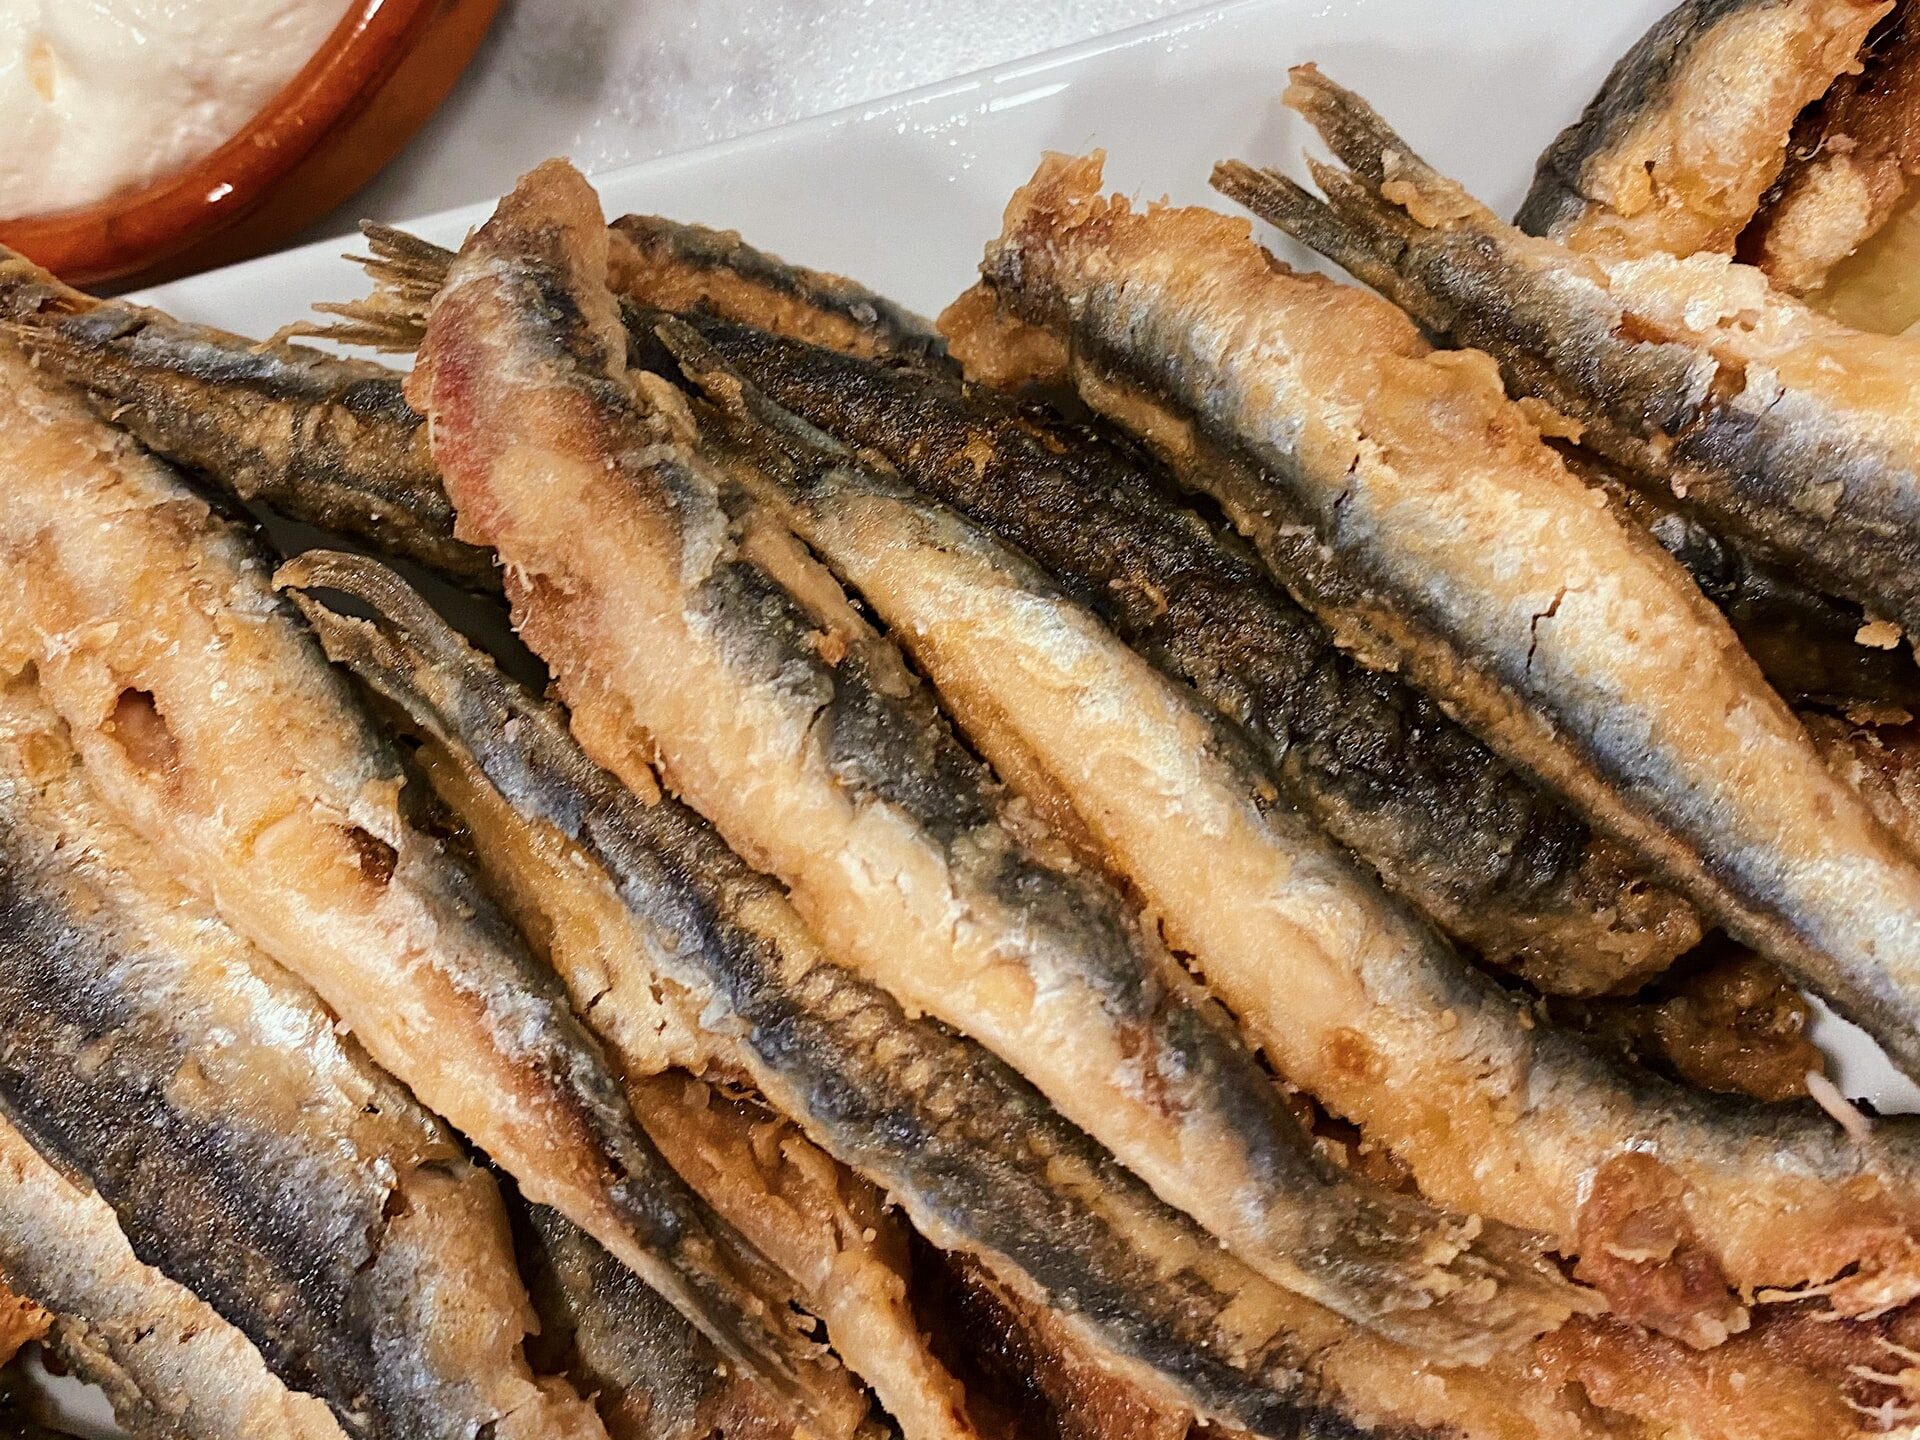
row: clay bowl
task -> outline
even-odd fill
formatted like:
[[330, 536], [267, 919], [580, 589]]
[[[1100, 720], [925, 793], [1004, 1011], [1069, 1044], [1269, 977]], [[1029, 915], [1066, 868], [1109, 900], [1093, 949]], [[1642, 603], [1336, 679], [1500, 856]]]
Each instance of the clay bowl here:
[[385, 165], [446, 96], [478, 47], [502, 0], [358, 0], [301, 71], [235, 136], [187, 169], [101, 203], [50, 214], [0, 222], [0, 239], [74, 284], [96, 284], [135, 277], [148, 282], [261, 253], [339, 205]]

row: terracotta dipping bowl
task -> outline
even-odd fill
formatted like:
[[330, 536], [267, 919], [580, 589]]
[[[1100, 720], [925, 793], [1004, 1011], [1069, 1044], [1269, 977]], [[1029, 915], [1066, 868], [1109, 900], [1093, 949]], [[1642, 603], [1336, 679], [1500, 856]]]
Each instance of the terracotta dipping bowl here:
[[0, 222], [0, 240], [77, 285], [137, 277], [148, 282], [261, 253], [343, 202], [385, 165], [441, 102], [469, 63], [502, 0], [357, 0], [300, 72], [237, 134], [189, 168], [103, 202], [46, 215]]

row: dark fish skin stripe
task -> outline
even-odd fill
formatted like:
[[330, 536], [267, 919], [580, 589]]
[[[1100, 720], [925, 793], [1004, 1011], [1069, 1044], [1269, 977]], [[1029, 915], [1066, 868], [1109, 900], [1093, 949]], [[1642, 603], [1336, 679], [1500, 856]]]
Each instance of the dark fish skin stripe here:
[[921, 492], [955, 507], [1024, 553], [1164, 671], [1186, 682], [1255, 736], [1291, 797], [1427, 913], [1497, 963], [1512, 964], [1546, 988], [1576, 992], [1613, 989], [1659, 969], [1698, 938], [1698, 925], [1681, 902], [1608, 854], [1596, 855], [1590, 829], [1397, 677], [1360, 665], [1249, 556], [1181, 502], [1155, 461], [1106, 433], [1071, 428], [1027, 412], [1003, 395], [921, 367], [875, 363], [696, 313], [687, 322], [776, 403], [851, 446], [879, 453]]
[[257, 501], [283, 515], [420, 563], [467, 586], [498, 588], [487, 552], [452, 539], [453, 513], [433, 468], [419, 416], [407, 405], [390, 370], [282, 342], [264, 343], [180, 322], [152, 309], [84, 296], [19, 257], [0, 249], [0, 324], [48, 371], [79, 386], [108, 419], [181, 468], [208, 477], [242, 500]]
[[1594, 203], [1584, 190], [1586, 166], [1622, 141], [1635, 125], [1665, 104], [1679, 74], [1683, 73], [1694, 52], [1716, 27], [1741, 13], [1781, 7], [1792, 0], [1685, 0], [1660, 19], [1621, 57], [1579, 120], [1563, 131], [1540, 156], [1532, 185], [1515, 218], [1515, 224], [1532, 235], [1548, 235], [1579, 218]]
[[167, 1082], [190, 1061], [195, 1037], [165, 1031], [163, 1017], [137, 1011], [125, 992], [129, 962], [64, 908], [61, 895], [26, 874], [16, 832], [4, 834], [5, 874], [0, 879], [0, 1003], [10, 1018], [0, 1049], [0, 1089], [8, 1111], [40, 1150], [88, 1179], [119, 1216], [140, 1259], [169, 1275], [190, 1277], [195, 1292], [244, 1331], [291, 1388], [323, 1394], [356, 1409], [378, 1380], [367, 1316], [354, 1307], [355, 1273], [369, 1258], [386, 1192], [368, 1185], [355, 1190], [311, 1172], [293, 1205], [267, 1178], [323, 1168], [282, 1135], [250, 1132], [236, 1120], [187, 1114], [168, 1103]]
[[[1207, 1412], [1271, 1437], [1395, 1434], [1356, 1427], [1282, 1354], [1248, 1371], [1229, 1363], [1213, 1320], [1233, 1297], [1206, 1277], [1184, 1269], [1165, 1276], [1128, 1241], [1137, 1224], [1218, 1250], [1067, 1124], [1011, 1068], [931, 1022], [910, 1020], [884, 991], [814, 956], [795, 954], [751, 920], [762, 907], [785, 904], [778, 886], [746, 867], [702, 820], [670, 798], [647, 805], [585, 759], [557, 712], [498, 674], [371, 561], [309, 553], [283, 569], [333, 654], [445, 745], [467, 751], [515, 810], [556, 827], [606, 866], [628, 904], [660, 938], [661, 961], [681, 967], [674, 978], [713, 999], [761, 1069], [756, 1079], [835, 1156], [899, 1197], [921, 1226], [1013, 1266], [1056, 1305], [1095, 1327], [1110, 1348], [1176, 1382]], [[338, 590], [376, 612], [373, 624], [340, 618], [311, 596]], [[1062, 1172], [1091, 1177], [1086, 1185], [1061, 1183]]]
[[705, 1410], [727, 1385], [724, 1360], [710, 1342], [665, 1301], [576, 1226], [548, 1207], [529, 1204], [513, 1195], [508, 1207], [530, 1298], [541, 1318], [541, 1344], [557, 1356], [582, 1393], [597, 1396], [612, 1440], [706, 1440]]
[[693, 272], [710, 272], [731, 277], [749, 290], [761, 289], [769, 299], [840, 318], [875, 353], [892, 354], [940, 367], [948, 366], [945, 341], [927, 320], [845, 278], [794, 266], [745, 242], [738, 234], [653, 216], [627, 215], [612, 222], [612, 229], [632, 244], [643, 266], [664, 264]]

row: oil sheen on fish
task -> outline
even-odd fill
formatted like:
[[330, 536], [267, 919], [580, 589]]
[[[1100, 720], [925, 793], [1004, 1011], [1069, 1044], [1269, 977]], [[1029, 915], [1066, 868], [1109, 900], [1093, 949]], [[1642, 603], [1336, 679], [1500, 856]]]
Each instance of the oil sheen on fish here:
[[978, 1257], [1028, 1302], [1049, 1306], [1090, 1353], [1160, 1398], [1263, 1434], [1289, 1434], [1291, 1425], [1374, 1425], [1395, 1436], [1426, 1425], [1559, 1434], [1569, 1422], [1547, 1389], [1504, 1390], [1530, 1360], [1500, 1356], [1487, 1370], [1451, 1371], [1373, 1338], [1265, 1282], [1101, 1153], [1013, 1072], [973, 1044], [926, 1020], [909, 1018], [885, 992], [826, 958], [774, 882], [753, 872], [695, 815], [669, 796], [648, 802], [588, 761], [555, 708], [506, 680], [372, 561], [309, 553], [282, 573], [317, 598], [339, 589], [375, 620], [315, 617], [333, 652], [405, 709], [419, 728], [469, 756], [528, 827], [577, 843], [578, 864], [554, 869], [557, 911], [592, 908], [580, 876], [601, 866], [644, 924], [665, 979], [679, 975], [718, 1033], [735, 1037], [742, 1065], [773, 1102], [833, 1154], [883, 1187], [938, 1245]]
[[[1802, 113], [1794, 128], [1787, 166], [1740, 240], [1740, 256], [1764, 269], [1776, 286], [1796, 295], [1820, 290], [1839, 267], [1887, 224], [1906, 199], [1920, 165], [1920, 19], [1910, 3], [1901, 3], [1877, 26], [1864, 48], [1858, 73], [1843, 74], [1819, 101]], [[1905, 326], [1869, 325], [1895, 331]]]
[[920, 368], [877, 364], [695, 313], [687, 318], [708, 345], [775, 401], [856, 448], [885, 456], [919, 491], [953, 505], [1041, 564], [1069, 595], [1101, 616], [1128, 643], [1245, 727], [1264, 750], [1282, 792], [1383, 876], [1388, 885], [1495, 963], [1512, 966], [1548, 990], [1593, 994], [1633, 985], [1697, 941], [1699, 929], [1686, 905], [1646, 881], [1547, 793], [1518, 776], [1429, 701], [1391, 676], [1368, 670], [1341, 652], [1326, 629], [1266, 576], [1259, 564], [1178, 500], [1176, 487], [1150, 458], [1108, 435], [1046, 421], [996, 392]]
[[1098, 163], [1052, 158], [1017, 200], [984, 265], [987, 292], [1020, 319], [1072, 335], [1061, 355], [1085, 399], [1162, 450], [1186, 483], [1213, 495], [1300, 597], [1379, 663], [1395, 664], [1506, 754], [1556, 787], [1602, 828], [1635, 847], [1725, 927], [1867, 1026], [1908, 1068], [1920, 1068], [1920, 867], [1828, 771], [1726, 624], [1668, 555], [1618, 518], [1541, 441], [1533, 413], [1508, 401], [1485, 355], [1433, 352], [1403, 317], [1374, 295], [1280, 268], [1239, 223], [1207, 211], [1163, 208], [1140, 213], [1098, 195]]
[[346, 1440], [346, 1435], [323, 1400], [287, 1390], [245, 1336], [187, 1290], [136, 1258], [109, 1205], [50, 1165], [12, 1124], [0, 1116], [0, 1280], [55, 1312], [49, 1345], [75, 1374], [104, 1388], [122, 1425], [139, 1440]]
[[747, 1377], [731, 1369], [710, 1342], [626, 1267], [555, 1210], [510, 1202], [521, 1265], [541, 1324], [537, 1352], [585, 1393], [594, 1395], [611, 1440], [789, 1440], [793, 1426], [769, 1396]]
[[[1685, 1197], [1695, 1264], [1686, 1292], [1632, 1317], [1704, 1344], [1745, 1323], [1733, 1291], [1862, 1278], [1868, 1310], [1920, 1295], [1920, 1123], [1902, 1124], [1868, 1186], [1889, 1196], [1896, 1231], [1854, 1232], [1838, 1250], [1813, 1258], [1852, 1209], [1864, 1157], [1810, 1105], [1792, 1121], [1761, 1106], [1699, 1105], [1691, 1091], [1654, 1082], [1531, 1023], [1533, 1017], [1375, 888], [1300, 817], [1281, 805], [1251, 748], [1051, 586], [1027, 560], [770, 405], [683, 328], [660, 331], [706, 392], [725, 405], [758, 477], [743, 475], [888, 626], [933, 683], [973, 745], [1009, 777], [1037, 773], [1064, 799], [1105, 860], [1135, 886], [1167, 935], [1288, 1077], [1398, 1157], [1428, 1192], [1459, 1209], [1520, 1225], [1541, 1218], [1622, 1309], [1643, 1298], [1645, 1269], [1612, 1270], [1594, 1208], [1616, 1177], [1642, 1162], [1655, 1133], [1654, 1163]], [[1796, 1125], [1795, 1155], [1820, 1154], [1816, 1178], [1800, 1167], [1778, 1180], [1752, 1161]], [[1899, 1258], [1870, 1280], [1849, 1270]]]
[[144, 843], [112, 821], [89, 789], [60, 724], [25, 680], [0, 694], [0, 1010], [10, 1017], [0, 1044], [0, 1103], [50, 1157], [87, 1179], [114, 1210], [141, 1259], [183, 1282], [248, 1336], [288, 1387], [328, 1399], [351, 1434], [370, 1437], [589, 1436], [598, 1432], [579, 1397], [537, 1390], [518, 1351], [528, 1318], [493, 1183], [464, 1157], [450, 1134], [334, 1031], [334, 1020], [307, 988], [264, 959], [169, 878]]
[[600, 1051], [570, 1010], [564, 990], [439, 843], [410, 821], [399, 765], [291, 610], [276, 595], [253, 547], [168, 472], [9, 352], [0, 353], [0, 468], [10, 499], [0, 520], [0, 578], [16, 601], [0, 612], [0, 657], [13, 672], [34, 665], [43, 694], [66, 723], [93, 786], [188, 887], [210, 898], [229, 924], [314, 987], [375, 1059], [515, 1176], [531, 1198], [562, 1210], [662, 1291], [738, 1360], [799, 1400], [817, 1360], [783, 1320], [792, 1291], [705, 1210], [641, 1134]]
[[1784, 164], [1795, 118], [1853, 63], [1872, 26], [1892, 8], [1891, 0], [1682, 0], [1622, 57], [1582, 116], [1546, 149], [1516, 223], [1580, 249], [1624, 253], [1730, 251]]
[[[692, 446], [692, 420], [671, 384], [626, 370], [626, 337], [606, 282], [606, 240], [590, 191], [568, 169], [538, 170], [463, 254], [435, 305], [410, 389], [433, 423], [436, 453], [464, 526], [500, 551], [522, 636], [553, 668], [577, 733], [600, 764], [644, 783], [643, 756], [661, 754], [668, 777], [748, 858], [783, 879], [830, 951], [1003, 1056], [1181, 1209], [1189, 1209], [1254, 1263], [1317, 1298], [1459, 1356], [1538, 1326], [1562, 1301], [1516, 1285], [1474, 1286], [1509, 1267], [1456, 1220], [1385, 1197], [1368, 1198], [1321, 1166], [1250, 1054], [1108, 885], [1045, 859], [949, 731], [896, 652], [863, 626], [831, 577], [785, 535], [728, 516], [719, 477]], [[561, 326], [538, 321], [524, 301], [568, 307]]]
[[222, 489], [284, 515], [428, 566], [465, 585], [497, 585], [486, 553], [452, 540], [452, 513], [436, 477], [417, 415], [407, 406], [395, 375], [383, 367], [277, 341], [264, 343], [182, 322], [149, 308], [89, 297], [0, 246], [0, 322], [44, 370], [78, 384], [100, 411], [159, 455], [191, 472], [215, 476]]

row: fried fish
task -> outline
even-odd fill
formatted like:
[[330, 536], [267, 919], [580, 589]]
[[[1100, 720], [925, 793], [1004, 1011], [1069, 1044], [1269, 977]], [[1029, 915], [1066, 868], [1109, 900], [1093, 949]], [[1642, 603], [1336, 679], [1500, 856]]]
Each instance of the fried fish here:
[[529, 1196], [563, 1211], [661, 1290], [735, 1358], [802, 1406], [820, 1362], [785, 1320], [791, 1290], [692, 1195], [637, 1128], [599, 1049], [572, 1013], [563, 990], [449, 854], [410, 819], [401, 769], [298, 619], [276, 594], [253, 546], [163, 468], [8, 351], [0, 353], [0, 468], [11, 500], [0, 520], [0, 577], [15, 600], [0, 613], [0, 655], [13, 672], [34, 666], [42, 692], [64, 722], [101, 798], [238, 931], [314, 987], [373, 1057], [519, 1179]]
[[[1028, 560], [765, 401], [684, 326], [664, 322], [660, 333], [726, 418], [715, 422], [749, 458], [738, 472], [889, 627], [936, 688], [972, 744], [1018, 787], [1030, 773], [1069, 808], [1095, 855], [1137, 888], [1167, 936], [1287, 1076], [1404, 1163], [1430, 1195], [1491, 1220], [1547, 1226], [1624, 1312], [1646, 1288], [1647, 1267], [1612, 1271], [1595, 1211], [1616, 1177], [1650, 1158], [1685, 1196], [1691, 1246], [1687, 1302], [1630, 1317], [1708, 1345], [1746, 1322], [1738, 1297], [1761, 1288], [1862, 1280], [1867, 1311], [1920, 1295], [1920, 1124], [1901, 1124], [1866, 1181], [1861, 1152], [1809, 1104], [1794, 1116], [1759, 1105], [1700, 1104], [1694, 1094], [1617, 1067], [1548, 1029], [1394, 904], [1281, 802], [1250, 747], [1054, 588]], [[1886, 1194], [1892, 1231], [1874, 1222], [1826, 1253], [1866, 1188]], [[1794, 1125], [1792, 1177], [1751, 1162]]]
[[[1559, 1433], [1565, 1414], [1534, 1391], [1515, 1410], [1503, 1394], [1502, 1370], [1451, 1372], [1414, 1353], [1376, 1341], [1259, 1278], [1186, 1219], [1163, 1207], [1007, 1068], [973, 1044], [924, 1019], [910, 1018], [887, 994], [824, 956], [776, 884], [746, 867], [703, 822], [669, 796], [640, 796], [588, 761], [555, 708], [506, 680], [387, 572], [365, 558], [308, 553], [282, 571], [304, 594], [333, 653], [402, 707], [423, 732], [469, 757], [529, 828], [576, 845], [576, 862], [550, 870], [555, 914], [586, 912], [587, 874], [602, 867], [643, 925], [663, 983], [684, 984], [717, 1035], [734, 1037], [741, 1065], [762, 1090], [825, 1149], [884, 1188], [937, 1244], [977, 1257], [1028, 1303], [1045, 1305], [1098, 1361], [1168, 1404], [1272, 1436], [1302, 1426], [1374, 1423], [1395, 1434], [1440, 1415], [1463, 1425], [1516, 1425], [1521, 1433]], [[330, 590], [353, 599], [356, 620], [321, 603]]]
[[521, 636], [551, 665], [588, 753], [631, 783], [650, 784], [649, 757], [749, 860], [783, 879], [829, 951], [999, 1053], [1179, 1208], [1190, 1210], [1279, 1282], [1442, 1354], [1479, 1355], [1564, 1313], [1564, 1293], [1499, 1282], [1532, 1270], [1455, 1219], [1360, 1189], [1323, 1169], [1246, 1049], [1110, 887], [1047, 859], [952, 735], [895, 650], [860, 622], [833, 579], [781, 531], [729, 513], [724, 479], [698, 451], [692, 417], [669, 383], [627, 369], [627, 338], [606, 281], [608, 241], [590, 190], [564, 166], [536, 170], [464, 251], [434, 305], [409, 391], [433, 424], [435, 451], [464, 526], [500, 551]]
[[483, 1433], [588, 1437], [597, 1430], [579, 1398], [536, 1388], [519, 1353], [528, 1318], [493, 1184], [465, 1158], [452, 1136], [334, 1031], [334, 1019], [307, 989], [249, 947], [167, 876], [145, 844], [113, 822], [91, 792], [60, 724], [25, 679], [0, 692], [0, 1003], [9, 1020], [0, 1042], [0, 1104], [51, 1159], [85, 1178], [114, 1211], [140, 1258], [183, 1283], [246, 1334], [288, 1388], [325, 1398], [352, 1436], [466, 1440]]
[[56, 1316], [48, 1345], [78, 1377], [103, 1387], [121, 1424], [139, 1440], [348, 1440], [325, 1401], [287, 1390], [246, 1337], [188, 1291], [137, 1259], [108, 1204], [51, 1166], [13, 1125], [0, 1117], [0, 1276], [10, 1288], [33, 1297]]

